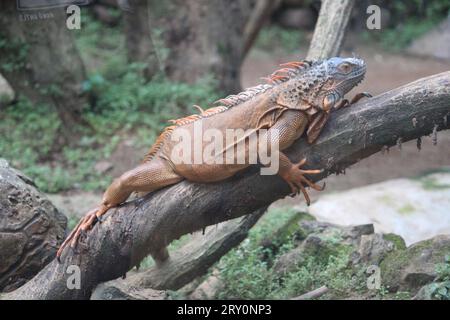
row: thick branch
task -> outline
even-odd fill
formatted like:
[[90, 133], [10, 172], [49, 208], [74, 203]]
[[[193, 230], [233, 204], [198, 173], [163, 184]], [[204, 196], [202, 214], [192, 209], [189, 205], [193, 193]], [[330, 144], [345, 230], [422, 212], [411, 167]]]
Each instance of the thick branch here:
[[[80, 244], [78, 253], [66, 253], [62, 264], [53, 261], [24, 286], [7, 295], [6, 298], [35, 299], [88, 299], [92, 290], [98, 283], [117, 278], [139, 262], [152, 248], [160, 248], [183, 235], [217, 223], [238, 217], [251, 212], [287, 195], [291, 190], [279, 176], [261, 176], [258, 168], [253, 168], [241, 174], [220, 183], [208, 184], [196, 184], [185, 181], [159, 191], [110, 211], [102, 224], [97, 224], [90, 232], [85, 244]], [[320, 167], [325, 169], [322, 175], [312, 177], [316, 181], [322, 179], [328, 175], [342, 170], [354, 163], [379, 151], [385, 146], [397, 145], [398, 140], [407, 141], [450, 127], [450, 82], [450, 72], [445, 72], [412, 83], [385, 93], [348, 108], [335, 112], [317, 142], [311, 146], [303, 139], [298, 140], [287, 152], [294, 161], [306, 156], [310, 166], [315, 168]], [[66, 285], [68, 275], [64, 272], [72, 263], [81, 267], [81, 290], [69, 290]]]
[[155, 266], [147, 270], [132, 275], [124, 279], [119, 279], [102, 284], [95, 289], [94, 295], [99, 299], [107, 299], [108, 293], [113, 289], [124, 292], [126, 294], [130, 293], [136, 288], [168, 289], [173, 290], [179, 289], [192, 281], [196, 278], [205, 274], [210, 267], [233, 248], [240, 244], [247, 237], [248, 232], [264, 213], [267, 208], [262, 208], [251, 214], [247, 215], [241, 218], [230, 220], [220, 224], [216, 227], [212, 226], [204, 234], [199, 232], [195, 235], [191, 241], [174, 252], [169, 259], [159, 266]]

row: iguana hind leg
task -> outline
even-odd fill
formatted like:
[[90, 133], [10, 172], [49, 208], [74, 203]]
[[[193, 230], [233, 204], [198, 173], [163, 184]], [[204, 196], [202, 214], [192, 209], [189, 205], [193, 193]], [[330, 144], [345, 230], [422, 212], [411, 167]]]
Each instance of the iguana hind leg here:
[[83, 217], [58, 250], [57, 255], [58, 261], [65, 247], [70, 243], [71, 247], [75, 247], [82, 232], [90, 230], [93, 226], [109, 209], [117, 206], [126, 201], [132, 192], [150, 192], [183, 180], [183, 177], [175, 173], [167, 163], [163, 160], [157, 159], [153, 160], [142, 164], [135, 168], [126, 172], [114, 181], [108, 188], [104, 194], [102, 202], [100, 206], [89, 212]]

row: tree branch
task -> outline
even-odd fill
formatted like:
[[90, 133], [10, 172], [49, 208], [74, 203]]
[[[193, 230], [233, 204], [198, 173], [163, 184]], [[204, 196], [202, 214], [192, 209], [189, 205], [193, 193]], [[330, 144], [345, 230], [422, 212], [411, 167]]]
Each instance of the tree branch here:
[[315, 59], [324, 59], [332, 56], [336, 56], [339, 54], [345, 34], [346, 27], [354, 5], [354, 0], [342, 0], [338, 1], [334, 0], [323, 0], [321, 6], [318, 19], [315, 28], [314, 33], [308, 53], [307, 58], [308, 60]]
[[[25, 285], [3, 298], [15, 299], [88, 299], [94, 286], [99, 283], [117, 278], [134, 266], [154, 248], [160, 248], [183, 235], [217, 223], [241, 216], [263, 207], [287, 195], [291, 190], [279, 176], [260, 176], [258, 167], [254, 167], [221, 183], [201, 184], [184, 181], [113, 209], [107, 215], [104, 222], [95, 226], [74, 253], [67, 250], [61, 265], [54, 260]], [[311, 178], [317, 181], [342, 170], [358, 161], [379, 151], [385, 146], [395, 146], [399, 140], [407, 141], [450, 127], [450, 72], [444, 72], [406, 85], [334, 113], [317, 142], [309, 146], [304, 139], [300, 139], [286, 152], [294, 161], [306, 156], [312, 168], [321, 167], [325, 169], [323, 174]], [[81, 289], [69, 290], [66, 283], [71, 274], [66, 274], [67, 266], [76, 264], [81, 269]]]
[[124, 279], [119, 279], [102, 284], [95, 289], [94, 295], [98, 298], [108, 299], [108, 293], [113, 290], [123, 292], [125, 296], [137, 288], [143, 289], [144, 288], [177, 290], [189, 283], [199, 276], [205, 274], [210, 267], [233, 248], [241, 243], [247, 237], [248, 232], [264, 213], [268, 208], [264, 207], [251, 214], [249, 214], [241, 218], [230, 220], [220, 224], [216, 227], [212, 227], [203, 234], [199, 232], [186, 244], [174, 252], [169, 259], [165, 261], [160, 265], [132, 275]]

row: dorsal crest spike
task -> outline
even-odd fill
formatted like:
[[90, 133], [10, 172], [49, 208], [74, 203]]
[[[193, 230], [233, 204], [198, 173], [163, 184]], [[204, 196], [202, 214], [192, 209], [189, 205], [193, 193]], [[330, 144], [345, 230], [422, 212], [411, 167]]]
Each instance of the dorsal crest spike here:
[[228, 107], [232, 107], [236, 105], [249, 100], [255, 96], [266, 91], [274, 86], [285, 82], [298, 75], [303, 71], [312, 66], [314, 63], [313, 61], [304, 60], [300, 61], [293, 61], [281, 64], [280, 65], [281, 68], [275, 71], [267, 77], [260, 78], [268, 84], [263, 84], [256, 86], [248, 88], [242, 92], [234, 95], [230, 95], [225, 98], [216, 101], [214, 104], [219, 104], [224, 105]]
[[321, 61], [310, 61], [304, 60], [300, 61], [293, 61], [281, 64], [280, 65], [281, 68], [277, 70], [267, 77], [261, 78], [269, 83], [265, 84], [260, 84], [249, 88], [237, 94], [225, 97], [214, 102], [214, 104], [219, 104], [219, 106], [213, 107], [206, 110], [197, 105], [193, 105], [200, 113], [187, 116], [182, 118], [169, 120], [169, 122], [173, 124], [165, 128], [145, 157], [144, 162], [151, 160], [161, 148], [165, 139], [169, 136], [176, 127], [188, 124], [198, 120], [204, 118], [223, 112], [233, 107], [273, 88], [277, 85], [287, 81], [298, 75], [305, 70], [315, 64], [321, 63]]

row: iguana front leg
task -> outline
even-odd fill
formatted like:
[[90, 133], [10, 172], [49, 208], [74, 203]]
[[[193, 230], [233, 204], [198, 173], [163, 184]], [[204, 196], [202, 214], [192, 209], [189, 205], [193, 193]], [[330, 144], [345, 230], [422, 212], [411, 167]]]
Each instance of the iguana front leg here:
[[[281, 115], [276, 123], [266, 132], [260, 136], [261, 141], [269, 143], [269, 146], [274, 146], [273, 139], [278, 139], [279, 150], [269, 150], [277, 154], [272, 156], [277, 156], [279, 160], [278, 174], [287, 182], [291, 189], [293, 194], [297, 194], [301, 191], [303, 194], [308, 205], [310, 204], [310, 198], [305, 188], [306, 185], [316, 190], [320, 191], [324, 188], [315, 184], [305, 177], [306, 174], [318, 174], [322, 172], [322, 170], [305, 170], [301, 167], [306, 163], [306, 159], [303, 159], [296, 163], [291, 162], [289, 158], [281, 151], [288, 147], [303, 134], [308, 124], [308, 119], [304, 112], [296, 110], [287, 110]], [[272, 165], [271, 163], [263, 165]]]
[[95, 223], [111, 208], [115, 207], [126, 201], [132, 192], [150, 192], [183, 180], [183, 177], [175, 173], [170, 166], [164, 159], [156, 158], [146, 163], [144, 163], [133, 169], [126, 172], [112, 183], [108, 188], [104, 194], [102, 202], [99, 207], [89, 212], [80, 221], [60, 247], [57, 254], [58, 261], [65, 247], [70, 243], [71, 247], [75, 247], [82, 232], [90, 230]]
[[342, 99], [339, 104], [338, 103], [335, 107], [336, 110], [346, 107], [347, 107], [355, 103], [356, 103], [360, 100], [365, 97], [369, 98], [373, 96], [370, 93], [366, 92], [363, 92], [356, 94], [352, 99], [350, 102], [348, 99]]

